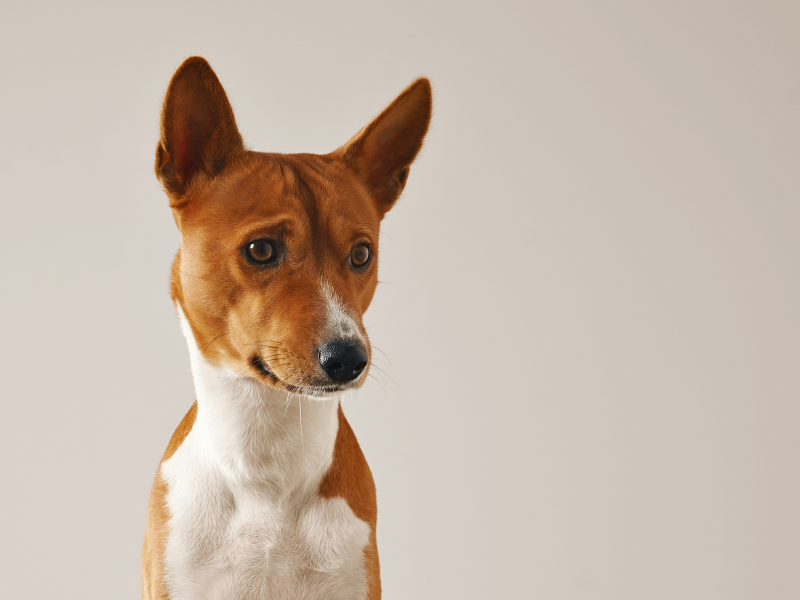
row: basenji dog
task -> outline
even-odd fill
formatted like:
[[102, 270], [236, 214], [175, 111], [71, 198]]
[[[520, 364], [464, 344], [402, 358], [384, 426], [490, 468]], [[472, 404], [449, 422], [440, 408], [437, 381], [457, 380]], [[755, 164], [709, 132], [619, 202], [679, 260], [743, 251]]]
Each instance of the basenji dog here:
[[377, 287], [379, 224], [405, 187], [410, 167], [422, 145], [431, 117], [431, 88], [427, 79], [417, 79], [350, 141], [329, 154], [271, 154], [246, 150], [223, 86], [204, 58], [186, 59], [171, 79], [163, 105], [155, 171], [168, 197], [182, 240], [171, 271], [171, 293], [189, 348], [196, 401], [173, 434], [158, 469], [149, 500], [142, 569], [142, 598], [163, 600], [240, 599], [376, 600], [381, 597], [376, 531], [376, 495], [371, 471], [340, 406], [341, 395], [362, 385], [371, 364], [371, 347], [362, 320]]

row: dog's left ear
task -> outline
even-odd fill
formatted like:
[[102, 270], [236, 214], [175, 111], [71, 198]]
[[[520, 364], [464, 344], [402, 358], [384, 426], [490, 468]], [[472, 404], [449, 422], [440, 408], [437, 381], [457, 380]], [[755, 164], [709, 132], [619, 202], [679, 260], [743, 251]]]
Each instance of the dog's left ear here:
[[422, 146], [429, 124], [432, 110], [431, 87], [428, 78], [418, 78], [407, 88], [376, 118], [337, 152], [362, 181], [379, 204], [382, 214], [390, 209], [404, 188], [411, 165]]

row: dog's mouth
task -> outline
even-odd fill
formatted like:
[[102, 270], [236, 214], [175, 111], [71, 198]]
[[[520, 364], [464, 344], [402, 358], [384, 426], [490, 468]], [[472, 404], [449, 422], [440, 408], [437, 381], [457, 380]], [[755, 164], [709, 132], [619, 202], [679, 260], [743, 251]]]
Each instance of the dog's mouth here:
[[259, 356], [255, 355], [250, 359], [250, 363], [255, 370], [263, 377], [267, 379], [272, 383], [277, 385], [281, 383], [280, 381], [265, 364]]
[[275, 387], [294, 393], [317, 398], [328, 398], [331, 394], [353, 388], [349, 385], [304, 385], [300, 386], [291, 384], [282, 380], [273, 373], [261, 357], [254, 355], [250, 360], [250, 364], [260, 377], [268, 382]]

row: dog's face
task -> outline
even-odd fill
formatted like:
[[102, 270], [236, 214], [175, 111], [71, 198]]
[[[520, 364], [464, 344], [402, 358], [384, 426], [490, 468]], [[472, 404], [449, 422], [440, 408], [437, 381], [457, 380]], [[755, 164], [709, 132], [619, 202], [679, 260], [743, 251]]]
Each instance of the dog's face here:
[[179, 68], [170, 83], [162, 114], [162, 131], [156, 158], [156, 171], [169, 196], [183, 240], [173, 267], [172, 295], [188, 322], [200, 350], [208, 361], [282, 389], [317, 396], [362, 385], [372, 354], [361, 319], [372, 299], [377, 283], [379, 223], [403, 189], [410, 165], [421, 147], [430, 117], [430, 88], [427, 80], [417, 80], [377, 118], [342, 148], [328, 155], [282, 155], [245, 151], [226, 94], [206, 61], [192, 57]]
[[[315, 156], [295, 157], [249, 153], [237, 159], [236, 168], [228, 169], [207, 186], [202, 195], [175, 211], [182, 236], [181, 250], [173, 275], [173, 292], [193, 330], [199, 346], [209, 360], [222, 362], [241, 374], [249, 372], [277, 386], [294, 391], [304, 388], [311, 393], [354, 386], [361, 382], [369, 359], [369, 343], [360, 318], [372, 299], [377, 281], [377, 255], [380, 214], [378, 207], [337, 160]], [[324, 359], [342, 366], [328, 365]]]

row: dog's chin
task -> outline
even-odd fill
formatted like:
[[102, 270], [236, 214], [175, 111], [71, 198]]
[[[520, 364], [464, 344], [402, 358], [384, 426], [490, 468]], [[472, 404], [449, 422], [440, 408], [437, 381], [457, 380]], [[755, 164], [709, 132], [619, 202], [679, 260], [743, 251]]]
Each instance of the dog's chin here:
[[339, 398], [344, 392], [357, 389], [363, 382], [363, 374], [352, 382], [342, 385], [295, 385], [278, 378], [261, 358], [257, 356], [253, 356], [250, 361], [250, 365], [258, 380], [272, 387], [301, 396], [316, 400], [329, 400]]

